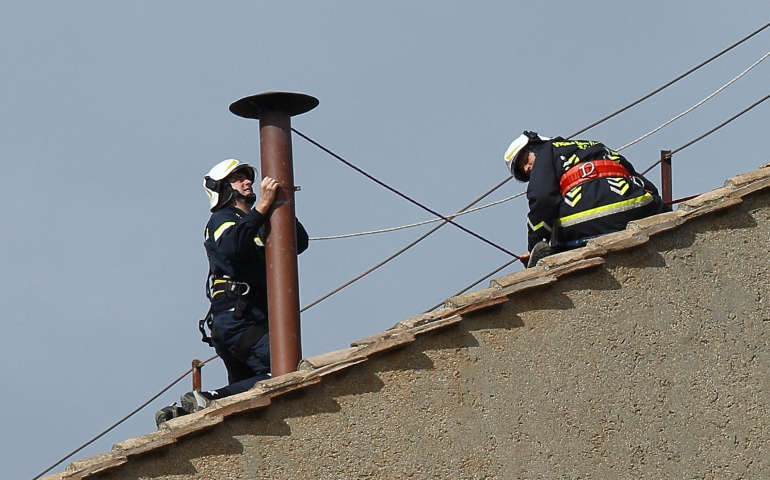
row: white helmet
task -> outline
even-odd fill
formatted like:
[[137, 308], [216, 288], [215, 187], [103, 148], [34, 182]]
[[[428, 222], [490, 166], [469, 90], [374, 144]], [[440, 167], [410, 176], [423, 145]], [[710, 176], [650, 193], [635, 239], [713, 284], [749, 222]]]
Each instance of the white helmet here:
[[230, 202], [233, 198], [235, 193], [229, 183], [223, 179], [238, 170], [245, 170], [253, 183], [257, 171], [251, 166], [236, 159], [228, 159], [214, 165], [204, 177], [203, 187], [209, 197], [210, 211], [214, 211]]
[[521, 151], [532, 141], [546, 141], [551, 139], [548, 137], [543, 137], [534, 132], [525, 131], [510, 144], [504, 155], [505, 162], [508, 169], [517, 180], [524, 182], [529, 180], [528, 176], [521, 169], [517, 168], [516, 162], [516, 158]]

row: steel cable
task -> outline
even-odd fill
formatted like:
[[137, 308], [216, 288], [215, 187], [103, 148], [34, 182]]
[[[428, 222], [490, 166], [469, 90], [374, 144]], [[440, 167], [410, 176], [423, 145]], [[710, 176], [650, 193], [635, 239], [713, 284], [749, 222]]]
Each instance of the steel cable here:
[[574, 133], [566, 138], [571, 138], [584, 132], [623, 112], [649, 98], [671, 85], [677, 82], [697, 70], [746, 41], [770, 26], [770, 22], [763, 26], [706, 60], [697, 65], [686, 72], [631, 103]]
[[[118, 426], [145, 407], [182, 380], [189, 374], [192, 372], [192, 368], [190, 368], [176, 379], [142, 404], [103, 431], [68, 454], [33, 478], [32, 480], [36, 480], [40, 478], [51, 470], [82, 450]], [[215, 356], [208, 359], [201, 364], [202, 365], [218, 357]]]
[[[721, 123], [715, 127], [683, 145], [671, 151], [670, 156], [688, 147], [713, 133], [749, 111], [763, 102], [770, 98], [770, 94], [767, 95]], [[641, 175], [644, 175], [657, 165], [661, 163], [660, 159], [645, 170]]]
[[650, 131], [646, 133], [634, 140], [618, 148], [617, 151], [621, 151], [637, 143], [653, 134], [694, 110], [719, 93], [736, 81], [741, 78], [770, 55], [770, 52], [768, 52], [742, 72], [733, 78], [725, 84], [689, 108]]
[[[426, 220], [414, 223], [393, 227], [361, 232], [328, 236], [310, 237], [310, 240], [325, 240], [351, 238], [356, 237], [391, 232], [425, 225], [442, 221], [441, 217], [436, 219]], [[475, 212], [510, 201], [525, 194], [527, 192], [522, 192], [475, 208], [457, 212], [447, 217], [452, 218]]]

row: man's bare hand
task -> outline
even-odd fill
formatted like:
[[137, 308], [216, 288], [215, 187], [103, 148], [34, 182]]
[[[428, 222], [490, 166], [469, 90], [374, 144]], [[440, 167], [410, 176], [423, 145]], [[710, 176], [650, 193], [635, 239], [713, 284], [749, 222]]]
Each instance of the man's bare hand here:
[[530, 252], [528, 251], [521, 254], [520, 253], [519, 259], [523, 264], [525, 267], [529, 264], [528, 263], [530, 256]]
[[274, 179], [270, 177], [266, 177], [262, 179], [260, 186], [260, 192], [259, 199], [254, 208], [264, 215], [267, 214], [275, 199], [279, 186], [278, 182]]

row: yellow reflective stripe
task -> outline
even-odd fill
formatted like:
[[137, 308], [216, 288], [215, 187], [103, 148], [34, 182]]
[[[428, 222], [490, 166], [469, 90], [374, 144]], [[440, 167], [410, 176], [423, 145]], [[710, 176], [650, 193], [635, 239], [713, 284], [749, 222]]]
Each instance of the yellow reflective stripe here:
[[262, 240], [259, 236], [257, 236], [253, 238], [254, 243], [259, 246], [264, 246], [264, 244]]
[[573, 225], [597, 218], [643, 206], [649, 203], [653, 200], [652, 195], [646, 191], [644, 195], [627, 200], [622, 201], [598, 207], [563, 217], [559, 219], [559, 224], [565, 227]]
[[216, 285], [221, 283], [225, 283], [228, 281], [225, 279], [215, 279], [213, 283], [213, 285]]
[[232, 160], [225, 169], [224, 171], [229, 173], [229, 171], [232, 167], [238, 163], [238, 161], [236, 160]]
[[217, 241], [222, 234], [229, 228], [236, 224], [234, 223], [236, 222], [229, 221], [231, 222], [225, 222], [217, 228], [214, 232], [214, 240]]
[[224, 292], [224, 290], [221, 290], [213, 292], [212, 296], [211, 297], [212, 299], [217, 295]]
[[600, 143], [595, 141], [567, 141], [565, 142], [552, 142], [553, 147], [561, 147], [575, 145], [579, 149], [583, 150]]
[[536, 225], [532, 224], [528, 216], [527, 218], [527, 224], [531, 229], [533, 232], [538, 230], [541, 228], [545, 228], [548, 232], [552, 231], [552, 228], [547, 224], [543, 221], [540, 222]]
[[209, 231], [207, 227], [205, 230], [205, 240], [208, 240], [209, 238]]

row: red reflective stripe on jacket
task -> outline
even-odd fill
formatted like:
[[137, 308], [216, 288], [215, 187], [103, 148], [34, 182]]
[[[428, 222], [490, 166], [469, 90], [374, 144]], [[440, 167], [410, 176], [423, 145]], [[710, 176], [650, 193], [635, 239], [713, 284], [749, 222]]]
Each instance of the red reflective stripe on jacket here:
[[560, 179], [560, 187], [562, 196], [577, 185], [596, 178], [615, 177], [630, 177], [629, 173], [619, 162], [603, 159], [578, 163], [565, 172]]

